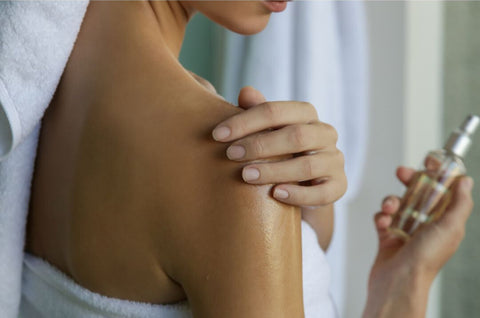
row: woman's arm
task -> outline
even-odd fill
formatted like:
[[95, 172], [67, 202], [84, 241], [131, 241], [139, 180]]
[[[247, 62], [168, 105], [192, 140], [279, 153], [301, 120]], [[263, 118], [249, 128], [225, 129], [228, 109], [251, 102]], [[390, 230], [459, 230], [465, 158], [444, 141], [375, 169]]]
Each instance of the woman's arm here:
[[431, 279], [426, 277], [420, 272], [400, 267], [382, 276], [377, 276], [370, 282], [367, 303], [363, 314], [363, 318], [401, 318], [405, 317], [414, 318], [420, 318], [425, 317], [427, 306], [429, 290], [432, 283]]
[[[175, 165], [162, 180], [172, 185], [172, 191], [163, 192], [162, 196], [171, 207], [169, 213], [157, 214], [156, 219], [167, 228], [176, 228], [182, 231], [160, 231], [160, 242], [169, 242], [160, 253], [165, 271], [183, 286], [196, 316], [204, 317], [302, 317], [301, 252], [300, 213], [298, 209], [281, 204], [271, 198], [270, 186], [246, 186], [240, 179], [241, 165], [228, 162], [221, 156], [216, 157], [211, 154], [222, 154], [226, 148], [206, 138], [202, 141], [195, 136], [207, 136], [208, 129], [218, 122], [216, 115], [203, 120], [197, 125], [198, 117], [188, 126], [192, 128], [196, 126], [198, 130], [176, 136], [175, 140], [185, 146], [185, 153], [176, 158]], [[194, 156], [187, 155], [190, 148], [199, 150]], [[183, 189], [180, 195], [176, 189]]]

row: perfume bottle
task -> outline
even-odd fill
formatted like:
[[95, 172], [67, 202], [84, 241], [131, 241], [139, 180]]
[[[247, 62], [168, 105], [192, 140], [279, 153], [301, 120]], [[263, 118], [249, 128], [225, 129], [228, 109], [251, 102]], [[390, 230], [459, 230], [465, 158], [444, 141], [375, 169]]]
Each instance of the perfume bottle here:
[[471, 137], [480, 124], [480, 117], [471, 114], [458, 129], [453, 132], [444, 147], [440, 150], [431, 151], [426, 157], [421, 171], [414, 177], [401, 201], [400, 208], [394, 216], [390, 227], [390, 231], [405, 239], [409, 239], [411, 235], [423, 225], [436, 219], [442, 215], [449, 202], [450, 195], [449, 190], [456, 178], [467, 173], [463, 160], [469, 149], [471, 144]]

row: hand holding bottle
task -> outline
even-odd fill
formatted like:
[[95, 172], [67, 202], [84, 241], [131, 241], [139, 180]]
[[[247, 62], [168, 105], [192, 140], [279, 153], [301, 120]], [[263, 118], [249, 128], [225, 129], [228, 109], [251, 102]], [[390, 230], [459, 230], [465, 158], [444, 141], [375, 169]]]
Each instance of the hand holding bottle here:
[[401, 200], [399, 210], [394, 217], [390, 227], [391, 231], [407, 240], [418, 230], [424, 225], [440, 217], [448, 204], [450, 196], [450, 189], [454, 183], [458, 178], [466, 173], [466, 168], [463, 161], [469, 150], [472, 143], [472, 137], [476, 130], [480, 124], [480, 117], [473, 115], [469, 115], [460, 127], [454, 131], [442, 149], [429, 152], [424, 162], [422, 169], [409, 183], [407, 191]]
[[[422, 225], [422, 229], [414, 233], [410, 239], [406, 240], [389, 231], [393, 214], [400, 208], [400, 198], [393, 196], [387, 197], [382, 204], [382, 211], [376, 214], [375, 223], [379, 239], [379, 250], [370, 274], [368, 302], [363, 317], [408, 317], [412, 318], [425, 316], [429, 288], [436, 275], [457, 249], [464, 236], [466, 222], [473, 208], [472, 194], [473, 180], [469, 177], [460, 177], [451, 188], [451, 198], [444, 213], [437, 219], [427, 224]], [[416, 174], [414, 170], [402, 167], [397, 170], [397, 177], [406, 185], [413, 179]]]

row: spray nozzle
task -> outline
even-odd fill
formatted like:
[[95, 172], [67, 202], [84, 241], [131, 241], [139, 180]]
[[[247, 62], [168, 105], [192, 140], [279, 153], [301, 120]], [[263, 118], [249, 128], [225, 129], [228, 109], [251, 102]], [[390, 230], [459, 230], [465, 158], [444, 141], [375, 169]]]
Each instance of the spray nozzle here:
[[478, 127], [479, 127], [480, 123], [480, 117], [479, 117], [475, 115], [469, 115], [462, 124], [459, 129], [466, 134], [470, 136], [472, 136], [475, 132]]
[[458, 156], [464, 158], [470, 148], [471, 144], [471, 137], [479, 126], [480, 124], [480, 117], [473, 115], [469, 115], [465, 120], [461, 126], [451, 134], [449, 139], [445, 145], [444, 149], [453, 153]]

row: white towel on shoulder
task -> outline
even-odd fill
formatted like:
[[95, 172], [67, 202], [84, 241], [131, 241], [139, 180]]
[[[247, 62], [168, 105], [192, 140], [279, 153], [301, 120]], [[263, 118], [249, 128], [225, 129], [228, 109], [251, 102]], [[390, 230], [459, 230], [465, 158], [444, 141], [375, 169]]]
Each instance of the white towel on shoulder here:
[[29, 195], [41, 117], [49, 104], [60, 79], [76, 38], [89, 1], [0, 1], [0, 155], [3, 159], [0, 163], [0, 318], [16, 318], [20, 299], [22, 260], [26, 218], [28, 210]]

